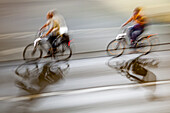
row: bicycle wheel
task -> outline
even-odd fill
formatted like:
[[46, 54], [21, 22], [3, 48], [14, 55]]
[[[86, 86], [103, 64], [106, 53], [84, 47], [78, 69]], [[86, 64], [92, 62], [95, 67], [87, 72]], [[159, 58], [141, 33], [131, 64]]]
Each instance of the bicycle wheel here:
[[106, 50], [108, 55], [111, 56], [119, 56], [123, 54], [125, 45], [124, 45], [123, 41], [119, 40], [116, 40], [116, 39], [112, 41], [108, 44], [107, 49], [108, 50]]
[[72, 49], [71, 51], [70, 45], [69, 47], [66, 43], [62, 43], [61, 45], [60, 43], [56, 49], [55, 55], [55, 59], [56, 57], [58, 61], [63, 60], [67, 60], [71, 57], [72, 53]]
[[140, 39], [139, 39], [136, 44], [136, 49], [137, 51], [145, 54], [150, 52], [152, 48], [152, 45], [149, 39], [145, 37], [144, 37]]
[[20, 65], [16, 68], [15, 73], [16, 75], [25, 79], [30, 78], [28, 77], [33, 76], [33, 74], [34, 72], [36, 76], [39, 71], [38, 64], [36, 63], [31, 62], [27, 62], [25, 63]]
[[38, 48], [37, 47], [34, 51], [34, 44], [32, 43], [27, 46], [26, 47], [23, 52], [23, 59], [28, 61], [37, 60], [42, 57], [42, 50]]
[[152, 35], [154, 36], [149, 37], [149, 39], [152, 45], [152, 51], [158, 50], [160, 46], [159, 47], [160, 41], [157, 35]]

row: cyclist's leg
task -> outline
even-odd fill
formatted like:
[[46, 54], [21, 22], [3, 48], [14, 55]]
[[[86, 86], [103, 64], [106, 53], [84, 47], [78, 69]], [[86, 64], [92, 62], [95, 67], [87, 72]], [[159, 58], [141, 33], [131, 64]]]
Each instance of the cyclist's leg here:
[[49, 42], [51, 46], [49, 49], [48, 54], [51, 54], [51, 51], [54, 47], [55, 49], [55, 44], [53, 42], [56, 38], [56, 36], [50, 35], [48, 39]]
[[55, 44], [53, 43], [56, 38], [56, 36], [50, 36], [48, 40], [52, 47], [55, 47]]
[[134, 26], [130, 26], [128, 29], [128, 36], [131, 41], [132, 34], [134, 30]]
[[129, 35], [128, 33], [130, 40], [130, 44], [133, 45], [134, 45], [135, 39], [134, 37], [136, 36], [133, 35], [136, 30], [136, 25], [133, 26], [129, 27]]
[[132, 32], [131, 35], [131, 44], [135, 44], [134, 43], [139, 36], [144, 32], [144, 26], [140, 25], [141, 24], [136, 24], [136, 26], [135, 24]]
[[134, 41], [136, 41], [136, 39], [145, 31], [141, 30], [135, 30], [132, 34], [132, 38], [130, 38]]
[[129, 26], [129, 34], [128, 35], [130, 40], [130, 44], [133, 45], [134, 45], [133, 41], [134, 43], [133, 35], [134, 30], [135, 32], [135, 26], [131, 26], [130, 28]]

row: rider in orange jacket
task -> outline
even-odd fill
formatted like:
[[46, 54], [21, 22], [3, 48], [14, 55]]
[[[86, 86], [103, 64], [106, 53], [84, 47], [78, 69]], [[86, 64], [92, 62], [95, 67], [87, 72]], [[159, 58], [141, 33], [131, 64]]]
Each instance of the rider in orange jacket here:
[[135, 24], [135, 25], [129, 28], [129, 35], [131, 42], [132, 47], [137, 38], [138, 37], [143, 33], [147, 24], [147, 20], [145, 16], [141, 14], [141, 10], [143, 10], [139, 7], [138, 7], [134, 9], [133, 14], [128, 21], [123, 24], [122, 27], [123, 27], [129, 23], [129, 22], [133, 21]]

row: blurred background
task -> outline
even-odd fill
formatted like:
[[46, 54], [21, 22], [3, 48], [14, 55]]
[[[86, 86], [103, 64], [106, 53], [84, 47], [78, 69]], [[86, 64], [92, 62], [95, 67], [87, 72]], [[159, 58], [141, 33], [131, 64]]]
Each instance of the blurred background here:
[[[17, 113], [48, 113], [95, 113], [93, 112], [103, 113], [168, 113], [170, 109], [169, 107], [170, 99], [169, 85], [170, 81], [169, 71], [170, 63], [170, 53], [169, 49], [170, 37], [169, 31], [170, 31], [170, 0], [85, 0], [83, 1], [77, 0], [0, 0], [0, 77], [0, 113], [10, 113], [15, 111]], [[120, 57], [111, 59], [105, 52], [107, 46], [110, 41], [113, 40], [120, 31], [120, 27], [124, 22], [130, 18], [134, 9], [139, 6], [143, 8], [143, 12], [149, 19], [150, 24], [145, 34], [157, 34], [157, 38], [160, 45], [149, 54], [142, 57], [140, 61], [143, 61], [143, 58], [156, 61], [159, 66], [153, 67], [146, 66], [147, 71], [151, 73], [152, 76], [147, 76], [145, 83], [143, 84], [136, 80], [132, 81], [119, 73], [116, 69], [110, 67], [107, 63], [113, 63], [121, 61], [129, 62], [139, 56], [141, 54], [128, 54], [128, 51]], [[70, 38], [73, 39], [71, 46], [73, 53], [71, 59], [67, 62], [52, 62], [51, 59], [43, 59], [38, 63], [26, 63], [23, 61], [22, 54], [24, 48], [35, 40], [35, 36], [38, 31], [46, 21], [46, 14], [50, 9], [55, 9], [65, 18], [69, 31]], [[150, 84], [151, 81], [155, 82]]]

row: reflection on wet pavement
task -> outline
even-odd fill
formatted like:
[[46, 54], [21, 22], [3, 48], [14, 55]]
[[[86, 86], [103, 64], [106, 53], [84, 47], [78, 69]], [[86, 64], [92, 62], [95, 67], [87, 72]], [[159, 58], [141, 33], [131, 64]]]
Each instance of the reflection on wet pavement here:
[[[49, 85], [56, 83], [63, 79], [64, 74], [63, 71], [65, 69], [61, 69], [61, 67], [55, 63], [48, 62], [48, 63], [43, 64], [39, 64], [35, 62], [36, 63], [26, 63], [19, 65], [15, 72], [18, 77], [17, 78], [16, 82], [16, 86], [30, 93], [31, 94], [39, 93]], [[65, 65], [67, 65], [65, 70], [68, 69], [69, 65], [67, 64]]]
[[[61, 63], [60, 64], [55, 62], [49, 62], [42, 64], [41, 64], [37, 62], [26, 62], [26, 63], [19, 65], [15, 71], [16, 76], [16, 80], [15, 82], [16, 86], [20, 89], [18, 96], [29, 95], [39, 94], [47, 88], [47, 86], [54, 84], [56, 84], [64, 78], [64, 73], [69, 69], [69, 65], [67, 62]], [[6, 113], [7, 112], [9, 113], [13, 112], [22, 113], [31, 113], [31, 112], [30, 108], [37, 103], [37, 99], [28, 99], [30, 100], [18, 101], [12, 104]]]
[[[155, 82], [157, 81], [156, 76], [153, 72], [148, 69], [151, 68], [158, 68], [159, 61], [157, 59], [149, 58], [141, 58], [146, 55], [143, 54], [139, 56], [133, 59], [132, 59], [125, 61], [125, 60], [114, 62], [114, 64], [110, 64], [109, 62], [109, 67], [113, 67], [112, 68], [117, 70], [117, 72], [123, 76], [125, 76], [127, 78], [131, 81], [139, 83]], [[151, 92], [151, 93], [152, 97], [150, 98], [154, 98], [154, 95], [152, 95], [155, 91], [156, 89], [156, 84], [153, 85], [149, 87], [144, 87], [150, 90]], [[113, 58], [112, 58], [109, 61], [110, 63]]]

